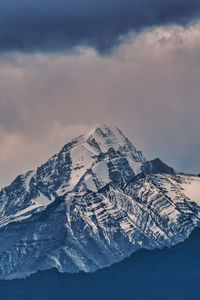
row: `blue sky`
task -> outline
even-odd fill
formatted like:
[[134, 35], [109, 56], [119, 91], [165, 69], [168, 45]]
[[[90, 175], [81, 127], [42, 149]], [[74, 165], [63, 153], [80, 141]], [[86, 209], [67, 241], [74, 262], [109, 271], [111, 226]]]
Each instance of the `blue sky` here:
[[142, 150], [147, 158], [159, 157], [179, 170], [200, 173], [200, 162], [199, 158], [200, 146], [199, 120], [200, 104], [199, 66], [200, 56], [200, 24], [199, 19], [200, 1], [143, 0], [137, 1], [122, 0], [92, 1], [49, 1], [6, 0], [0, 2], [0, 142], [0, 185], [2, 186], [10, 182], [17, 174], [33, 168], [44, 161], [70, 139], [101, 123], [118, 126], [130, 139], [136, 147]]

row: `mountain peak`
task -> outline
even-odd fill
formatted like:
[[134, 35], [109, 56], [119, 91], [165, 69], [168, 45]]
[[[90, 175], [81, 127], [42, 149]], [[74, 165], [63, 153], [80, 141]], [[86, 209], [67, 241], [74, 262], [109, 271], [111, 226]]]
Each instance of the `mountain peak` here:
[[175, 175], [175, 172], [173, 168], [167, 165], [162, 161], [158, 158], [156, 158], [150, 161], [146, 161], [141, 168], [142, 171], [146, 174], [161, 174], [163, 173], [168, 174]]
[[[13, 200], [6, 205], [6, 209], [9, 213], [10, 210], [17, 211], [20, 207], [22, 210], [33, 205], [38, 208], [48, 205], [58, 197], [74, 191], [91, 191], [95, 192], [102, 188], [111, 182], [125, 182], [130, 180], [141, 171], [141, 165], [145, 162], [141, 152], [137, 150], [132, 144], [122, 133], [117, 127], [101, 125], [88, 133], [77, 138], [66, 144], [58, 153], [54, 155], [46, 162], [40, 166], [34, 171], [29, 171], [18, 178], [9, 186], [4, 188], [0, 191], [0, 198], [8, 199], [10, 194], [12, 194]], [[2, 214], [6, 212], [2, 210]]]
[[123, 135], [121, 131], [115, 126], [109, 126], [105, 124], [100, 124], [102, 125], [99, 125], [95, 127], [91, 130], [90, 131], [88, 134], [90, 135], [97, 134], [105, 136], [110, 135], [110, 136], [117, 135]]
[[178, 174], [159, 159], [146, 162], [142, 155], [123, 134], [118, 128], [102, 125], [68, 143], [56, 154], [34, 171], [30, 171], [17, 177], [10, 186], [3, 188], [0, 192], [0, 260], [1, 270], [0, 279], [7, 278], [20, 278], [39, 270], [55, 267], [62, 272], [93, 271], [119, 261], [141, 248], [153, 249], [172, 245], [185, 239], [195, 227], [200, 225], [200, 201], [199, 196], [200, 178]]
[[122, 171], [128, 165], [130, 169], [129, 174], [130, 177], [134, 176], [137, 172], [138, 167], [144, 162], [144, 159], [141, 152], [136, 150], [136, 149], [117, 127], [102, 125], [97, 127], [96, 127], [84, 135], [83, 135], [69, 143], [65, 145], [61, 152], [61, 156], [70, 158], [71, 168], [71, 172], [69, 184], [65, 185], [64, 191], [71, 191], [75, 188], [86, 185], [88, 189], [95, 191], [109, 183], [112, 177], [111, 171], [109, 172], [110, 167], [107, 166], [113, 165], [113, 169], [117, 169], [116, 164], [123, 158], [124, 166], [121, 166], [121, 173], [117, 172], [118, 180], [124, 176], [125, 176]]
[[[113, 146], [115, 146], [115, 148], [119, 148], [119, 146], [123, 145], [130, 142], [118, 128], [114, 126], [108, 126], [104, 124], [100, 125], [93, 128], [87, 132], [72, 140], [73, 141], [64, 145], [63, 150], [65, 151], [69, 149], [69, 147], [75, 147], [78, 145], [86, 143], [91, 144], [91, 141], [95, 141], [97, 147], [99, 151], [106, 151]], [[102, 144], [102, 148], [100, 147]]]
[[125, 142], [127, 139], [121, 131], [115, 126], [108, 126], [104, 124], [96, 127], [89, 131], [86, 135], [87, 138], [98, 137], [102, 139], [109, 139], [116, 143], [123, 142]]
[[97, 127], [96, 127], [91, 131], [87, 134], [86, 133], [85, 138], [86, 142], [94, 141], [98, 144], [101, 151], [104, 152], [108, 151], [108, 149], [112, 147], [116, 150], [117, 150], [127, 144], [131, 144], [130, 142], [117, 127], [111, 126], [102, 125]]

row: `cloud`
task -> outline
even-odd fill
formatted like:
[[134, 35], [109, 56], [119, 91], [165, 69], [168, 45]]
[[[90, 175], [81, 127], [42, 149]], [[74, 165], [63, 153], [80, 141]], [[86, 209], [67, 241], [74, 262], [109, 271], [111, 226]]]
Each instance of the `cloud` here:
[[200, 173], [199, 155], [200, 151], [200, 121], [199, 117], [200, 105], [199, 97], [200, 93], [200, 70], [197, 62], [200, 61], [200, 22], [186, 28], [179, 26], [160, 27], [147, 31], [130, 40], [129, 44], [122, 44], [113, 56], [100, 56], [92, 49], [86, 49], [77, 55], [73, 52], [69, 55], [39, 54], [17, 54], [6, 57], [0, 57], [0, 139], [1, 143], [0, 156], [0, 185], [7, 183], [18, 174], [34, 167], [46, 160], [63, 145], [72, 138], [84, 132], [100, 123], [115, 125], [122, 129], [137, 148], [142, 150], [148, 159], [159, 157], [179, 170]]
[[174, 24], [180, 24], [184, 25], [199, 17], [200, 9], [200, 4], [199, 0], [116, 0], [75, 0], [19, 0], [16, 2], [13, 0], [1, 0], [0, 5], [0, 52], [15, 51], [30, 52], [34, 51], [41, 52], [72, 51], [77, 46], [82, 46], [93, 47], [101, 53], [107, 53], [124, 40], [129, 32], [141, 32], [143, 29], [154, 26]]

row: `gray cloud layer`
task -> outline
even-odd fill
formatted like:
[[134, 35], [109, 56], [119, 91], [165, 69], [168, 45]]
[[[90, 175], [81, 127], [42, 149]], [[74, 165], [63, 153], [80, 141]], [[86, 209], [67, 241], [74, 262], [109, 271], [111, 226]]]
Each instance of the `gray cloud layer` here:
[[147, 158], [159, 157], [179, 170], [194, 172], [200, 172], [200, 162], [199, 158], [200, 148], [200, 121], [199, 117], [200, 107], [200, 87], [199, 83], [200, 73], [199, 65], [200, 57], [200, 23], [186, 28], [178, 27], [158, 28], [140, 35], [130, 43], [120, 47], [113, 56], [100, 57], [91, 49], [84, 50], [78, 55], [15, 55], [9, 56], [7, 61], [1, 57], [0, 62], [0, 139], [1, 143], [0, 152], [0, 186], [6, 183], [19, 173], [36, 166], [44, 161], [67, 141], [99, 123], [104, 123], [118, 126], [129, 136], [135, 146], [142, 149]]
[[25, 52], [36, 51], [68, 51], [76, 46], [85, 45], [92, 47], [103, 53], [110, 51], [116, 45], [122, 41], [122, 37], [131, 31], [138, 32], [145, 28], [152, 26], [171, 24], [186, 24], [192, 20], [199, 17], [200, 9], [200, 4], [199, 0], [105, 0], [98, 1], [90, 0], [18, 0], [17, 2], [13, 0], [2, 0], [0, 3], [0, 51], [17, 50]]

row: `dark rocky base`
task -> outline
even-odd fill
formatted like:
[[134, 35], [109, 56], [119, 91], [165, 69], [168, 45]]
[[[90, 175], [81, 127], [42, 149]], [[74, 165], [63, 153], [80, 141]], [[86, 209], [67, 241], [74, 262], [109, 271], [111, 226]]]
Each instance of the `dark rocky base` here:
[[81, 274], [61, 274], [54, 270], [39, 272], [24, 280], [0, 281], [0, 299], [5, 300], [55, 300], [59, 299], [66, 300], [129, 300], [151, 300], [155, 299], [170, 300], [174, 299], [179, 300], [195, 300], [200, 299], [200, 288], [199, 284], [200, 276], [200, 230], [198, 227], [191, 235], [188, 240], [169, 249], [167, 248], [160, 250], [149, 251], [145, 250], [140, 250], [127, 259], [109, 268], [103, 269], [91, 274], [79, 273]]

